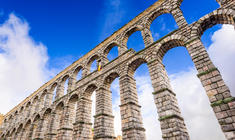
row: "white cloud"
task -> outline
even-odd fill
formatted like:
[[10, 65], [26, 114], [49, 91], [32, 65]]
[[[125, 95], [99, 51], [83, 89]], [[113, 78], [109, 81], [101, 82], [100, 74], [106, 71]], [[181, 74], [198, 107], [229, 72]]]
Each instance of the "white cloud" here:
[[1, 96], [0, 100], [1, 104], [0, 111], [2, 113], [6, 113], [18, 103], [24, 99], [28, 95], [34, 91], [42, 85], [48, 78], [51, 73], [47, 70], [46, 65], [48, 60], [47, 49], [42, 43], [38, 43], [33, 40], [29, 35], [29, 28], [28, 24], [24, 21], [20, 19], [13, 14], [10, 14], [8, 20], [3, 23], [0, 27], [0, 82]]
[[212, 39], [213, 42], [211, 46], [209, 47], [208, 52], [210, 57], [214, 63], [219, 69], [226, 83], [230, 88], [230, 89], [232, 92], [233, 96], [235, 96], [235, 88], [234, 83], [235, 85], [235, 78], [234, 80], [235, 74], [234, 70], [235, 68], [235, 44], [235, 35], [234, 26], [230, 25], [223, 25], [221, 29], [217, 31], [213, 34]]

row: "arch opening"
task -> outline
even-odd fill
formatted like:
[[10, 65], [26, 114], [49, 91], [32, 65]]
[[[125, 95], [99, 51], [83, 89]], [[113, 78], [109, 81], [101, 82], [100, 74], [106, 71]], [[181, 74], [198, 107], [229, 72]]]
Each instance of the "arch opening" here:
[[77, 113], [76, 115], [77, 111], [78, 101], [78, 96], [79, 95], [75, 94], [71, 96], [68, 103], [69, 111], [69, 126], [68, 127], [73, 129], [73, 125], [76, 121], [76, 119]]
[[46, 133], [50, 131], [50, 121], [51, 111], [53, 111], [49, 108], [44, 112], [42, 118], [43, 116], [43, 121], [41, 131], [41, 135], [43, 139], [46, 138]]
[[141, 33], [141, 29], [136, 27], [127, 32], [125, 37], [124, 42], [127, 46], [128, 49], [132, 48], [133, 49], [137, 52], [145, 48], [145, 46], [143, 38]]
[[57, 88], [57, 83], [55, 83], [51, 86], [50, 90], [50, 94], [51, 92], [53, 95], [51, 102], [52, 104], [55, 100]]
[[74, 79], [77, 79], [74, 81], [80, 81], [78, 80], [82, 79], [82, 75], [83, 69], [80, 65], [79, 67], [75, 69], [73, 76]]
[[99, 59], [98, 55], [95, 55], [91, 57], [87, 64], [88, 71], [91, 73], [95, 71], [96, 70], [97, 70], [98, 65], [97, 67], [98, 59]]
[[193, 62], [187, 50], [184, 46], [184, 42], [179, 40], [172, 41], [167, 42], [161, 46], [160, 50], [158, 54], [161, 59], [163, 64], [165, 67], [166, 71], [169, 75], [169, 78], [173, 92], [175, 92], [178, 102], [180, 110], [185, 121], [186, 127], [188, 128], [188, 132], [191, 140], [202, 139], [224, 139], [224, 137], [217, 120], [214, 114], [207, 96], [202, 86], [200, 81], [197, 76], [197, 71]]
[[150, 75], [148, 71], [147, 61], [143, 58], [138, 58], [132, 62], [129, 66], [129, 70], [128, 73], [133, 76], [133, 77], [136, 81], [135, 85], [138, 98], [139, 105], [141, 106], [141, 111], [143, 122], [143, 126], [145, 129], [146, 139], [149, 140], [158, 139], [162, 139], [161, 136], [160, 122], [155, 118], [158, 118], [157, 110], [155, 106], [153, 95], [151, 94], [153, 91]]
[[33, 139], [37, 137], [37, 130], [39, 126], [39, 122], [41, 117], [40, 117], [39, 113], [38, 116], [37, 114], [33, 120], [33, 126], [30, 131], [31, 131], [30, 139], [31, 138]]
[[121, 105], [120, 100], [121, 100], [120, 97], [119, 78], [119, 74], [115, 72], [113, 73], [112, 73], [108, 76], [105, 78], [104, 83], [104, 87], [105, 85], [110, 92], [111, 92], [112, 108], [112, 113], [114, 117], [114, 122], [113, 120], [114, 126], [114, 133], [115, 137], [120, 138], [118, 137], [122, 137], [121, 124], [121, 119], [120, 108], [119, 106]]
[[55, 137], [58, 137], [59, 133], [58, 129], [59, 129], [61, 125], [60, 124], [62, 121], [63, 114], [64, 108], [64, 104], [65, 103], [61, 102], [57, 104], [55, 111], [55, 115], [52, 117], [55, 117], [53, 120], [52, 132], [56, 134], [57, 136]]
[[169, 13], [164, 13], [166, 14], [157, 15], [159, 14], [155, 15], [152, 16], [155, 16], [149, 19], [151, 19], [150, 21], [151, 25], [150, 23], [150, 29], [152, 33], [153, 40], [156, 41], [165, 36], [171, 32], [179, 28], [178, 27], [178, 26], [173, 16]]
[[111, 61], [118, 57], [118, 44], [114, 43], [110, 44], [104, 51], [104, 56], [109, 60], [107, 61]]
[[60, 89], [63, 91], [61, 91], [62, 93], [61, 98], [64, 94], [65, 96], [68, 92], [68, 90], [69, 86], [68, 88], [69, 79], [70, 79], [68, 75], [67, 75], [63, 77], [61, 83], [61, 85], [64, 86]]

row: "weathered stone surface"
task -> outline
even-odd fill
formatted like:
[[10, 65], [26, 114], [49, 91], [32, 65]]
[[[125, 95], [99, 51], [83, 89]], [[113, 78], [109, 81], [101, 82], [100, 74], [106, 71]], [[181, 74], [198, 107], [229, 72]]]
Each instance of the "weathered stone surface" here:
[[[153, 96], [158, 112], [162, 133], [163, 140], [190, 140], [189, 136], [177, 102], [176, 93], [172, 90], [167, 73], [162, 63], [162, 59], [167, 51], [178, 46], [185, 46], [193, 61], [198, 72], [198, 76], [205, 90], [223, 132], [228, 140], [235, 140], [235, 98], [231, 96], [229, 88], [225, 84], [219, 71], [214, 65], [210, 59], [208, 54], [200, 39], [204, 31], [216, 24], [230, 24], [235, 26], [235, 2], [232, 0], [217, 0], [221, 7], [206, 15], [190, 25], [186, 21], [180, 8], [182, 0], [159, 0], [108, 38], [84, 56], [72, 64], [56, 76], [41, 87], [9, 112], [4, 116], [3, 121], [0, 127], [0, 139], [29, 140], [35, 139], [56, 140], [88, 140], [92, 139], [105, 140], [110, 140], [115, 139], [113, 122], [114, 118], [112, 114], [112, 98], [110, 90], [110, 86], [114, 79], [119, 78], [121, 104], [120, 106], [122, 125], [123, 140], [145, 140], [145, 130], [143, 126], [142, 118], [134, 76], [135, 71], [142, 63], [147, 63], [154, 91]], [[159, 40], [154, 42], [150, 28], [151, 23], [159, 16], [166, 13], [170, 13], [174, 18], [179, 28]], [[141, 31], [145, 46], [143, 50], [136, 52], [132, 49], [127, 49], [127, 42], [130, 35], [136, 31]], [[96, 111], [94, 128], [92, 128], [91, 115], [91, 96], [96, 90]], [[118, 57], [110, 62], [107, 58], [108, 52], [115, 46], [118, 46]], [[97, 60], [97, 64], [101, 66], [101, 71], [90, 72], [91, 65], [94, 60]], [[82, 70], [82, 79], [76, 79], [77, 74]], [[64, 87], [67, 79], [68, 81], [68, 88], [65, 92]]]

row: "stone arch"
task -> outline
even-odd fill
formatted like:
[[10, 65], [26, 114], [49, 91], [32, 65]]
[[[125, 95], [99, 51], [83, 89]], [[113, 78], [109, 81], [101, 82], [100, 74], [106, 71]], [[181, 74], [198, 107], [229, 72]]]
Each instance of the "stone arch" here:
[[[80, 71], [84, 72], [83, 71], [83, 66], [79, 65], [80, 66], [77, 66], [72, 75], [72, 78], [76, 79], [75, 80], [75, 82], [80, 80], [81, 79], [77, 79], [77, 76]], [[81, 76], [81, 78], [82, 78], [82, 77]], [[74, 84], [75, 84], [75, 83], [74, 82]]]
[[84, 95], [85, 96], [90, 98], [92, 94], [97, 88], [98, 87], [94, 84], [91, 84], [89, 85], [85, 88]]
[[31, 124], [33, 124], [31, 122], [31, 118], [30, 120], [29, 118], [23, 126], [23, 131], [21, 137], [22, 140], [25, 139], [27, 139], [29, 137]]
[[11, 139], [15, 139], [16, 128], [13, 128], [11, 132], [10, 131], [10, 135]]
[[[97, 86], [96, 85], [92, 83], [85, 87], [84, 88], [82, 94], [79, 96], [79, 100], [77, 106], [76, 118], [76, 122], [74, 125], [75, 134], [78, 139], [93, 139], [91, 138], [92, 134], [92, 124], [91, 120], [92, 102], [91, 98], [92, 94], [97, 88]], [[79, 129], [81, 128], [86, 128], [84, 129]]]
[[49, 90], [49, 92], [53, 93], [53, 92], [56, 88], [58, 84], [57, 83], [56, 81], [55, 83], [53, 83]]
[[20, 139], [22, 134], [23, 128], [23, 124], [21, 123], [18, 128], [17, 127], [15, 139]]
[[33, 98], [32, 103], [32, 108], [31, 109], [33, 115], [35, 113], [39, 110], [38, 107], [40, 103], [39, 97], [37, 96]]
[[235, 17], [235, 11], [231, 9], [218, 9], [220, 10], [215, 10], [215, 11], [207, 15], [206, 15], [199, 20], [193, 25], [191, 33], [191, 37], [197, 37], [201, 38], [201, 37], [206, 30], [212, 27], [217, 24], [230, 24], [235, 25], [234, 21]]
[[23, 118], [29, 118], [31, 114], [30, 110], [31, 108], [31, 102], [30, 101], [26, 103], [25, 108], [25, 117]]
[[37, 129], [38, 129], [41, 118], [40, 114], [38, 114], [34, 116], [33, 119], [32, 124], [30, 129], [30, 133], [29, 137], [33, 139], [37, 137]]
[[11, 127], [13, 124], [13, 115], [10, 115], [8, 118], [8, 127]]
[[[65, 87], [66, 85], [65, 84], [67, 84], [65, 83], [67, 80], [69, 81], [70, 77], [69, 75], [65, 75], [62, 79], [60, 84], [61, 84], [61, 86], [63, 86], [63, 89], [65, 89]], [[68, 93], [69, 90], [69, 86], [67, 85], [68, 86], [67, 91], [65, 91], [63, 90], [63, 92], [65, 92]], [[61, 92], [62, 92], [62, 91]]]
[[51, 122], [50, 126], [51, 125], [52, 125], [50, 129], [52, 130], [49, 130], [53, 132], [50, 132], [56, 134], [56, 138], [57, 137], [59, 133], [58, 130], [61, 126], [61, 122], [63, 114], [64, 108], [65, 105], [63, 101], [62, 101], [58, 103], [57, 103], [55, 107], [55, 111], [51, 113], [55, 113], [53, 114], [52, 115], [50, 120]]
[[110, 86], [115, 79], [119, 77], [120, 77], [118, 72], [113, 72], [111, 73], [107, 76], [104, 78], [104, 85], [108, 86], [109, 88]]
[[14, 114], [14, 123], [16, 124], [18, 122], [18, 118], [19, 114], [17, 109]]
[[[119, 48], [117, 49], [120, 50], [120, 45], [118, 43], [114, 42], [113, 42], [109, 44], [108, 44], [104, 50], [103, 54], [105, 55], [103, 56], [107, 58], [108, 55], [111, 50], [116, 46]], [[119, 55], [119, 51], [118, 52]]]
[[42, 121], [41, 133], [40, 138], [44, 139], [46, 137], [46, 133], [49, 132], [50, 122], [50, 117], [52, 110], [51, 108], [47, 108], [43, 113], [42, 115], [43, 123]]
[[127, 47], [127, 43], [130, 36], [134, 33], [138, 31], [142, 31], [143, 29], [144, 28], [140, 25], [135, 25], [137, 26], [132, 27], [130, 30], [126, 31], [123, 37], [122, 41], [122, 45], [126, 47]]
[[10, 137], [10, 131], [7, 131], [6, 135], [5, 136], [6, 140], [7, 139]]
[[147, 19], [146, 24], [146, 25], [149, 29], [153, 21], [159, 17], [160, 16], [164, 14], [171, 14], [171, 12], [169, 11], [171, 11], [169, 6], [165, 7], [162, 7], [151, 13]]
[[[70, 82], [66, 83], [67, 80], [68, 82], [70, 78], [71, 77], [67, 74], [63, 76], [58, 84], [58, 86], [56, 90], [56, 94], [55, 99], [56, 100], [62, 97], [66, 94], [70, 92], [69, 85], [68, 87], [69, 83]], [[67, 85], [67, 90], [65, 90], [65, 88]]]
[[69, 128], [73, 129], [73, 125], [76, 121], [76, 113], [78, 104], [78, 100], [79, 98], [77, 94], [74, 94], [70, 96], [67, 104], [68, 105], [67, 114], [66, 118], [68, 119], [68, 128]]
[[58, 85], [57, 81], [56, 83], [55, 81], [49, 88], [48, 92], [51, 94], [52, 94], [51, 104], [52, 103], [56, 100], [55, 99], [56, 93]]
[[88, 71], [89, 74], [91, 71], [91, 67], [92, 63], [96, 60], [96, 64], [97, 62], [96, 66], [98, 66], [99, 56], [96, 54], [91, 57], [90, 58], [88, 62], [87, 63], [86, 67]]
[[158, 46], [157, 55], [157, 60], [158, 58], [161, 62], [163, 58], [166, 53], [171, 49], [176, 47], [181, 46], [185, 47], [185, 43], [187, 40], [187, 38], [183, 36], [177, 35], [173, 35], [171, 36], [166, 38], [159, 43], [160, 45]]

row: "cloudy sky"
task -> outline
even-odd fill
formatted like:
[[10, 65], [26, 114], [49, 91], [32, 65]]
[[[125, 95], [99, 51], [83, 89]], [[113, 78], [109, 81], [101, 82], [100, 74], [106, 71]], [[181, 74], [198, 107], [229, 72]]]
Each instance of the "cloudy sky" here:
[[[68, 65], [86, 53], [99, 43], [141, 12], [156, 1], [154, 0], [145, 1], [141, 0], [99, 0], [87, 1], [63, 0], [39, 1], [23, 0], [21, 1], [13, 0], [2, 1], [0, 8], [0, 86], [1, 92], [0, 105], [0, 113], [6, 113], [12, 108]], [[179, 47], [171, 50], [166, 54], [163, 60], [170, 78], [172, 86], [177, 96], [180, 108], [190, 135], [192, 140], [221, 140], [225, 139], [211, 108], [207, 97], [196, 75], [197, 73], [191, 59], [184, 47]], [[233, 26], [227, 25], [218, 25], [204, 32], [202, 40], [212, 60], [221, 72], [225, 81], [230, 88], [234, 96], [235, 91], [234, 82], [235, 73], [233, 71], [235, 64], [234, 58], [235, 54], [235, 32]], [[156, 109], [151, 92], [153, 91], [146, 64], [141, 66], [137, 70], [135, 74], [140, 105], [142, 106], [142, 114], [146, 131], [147, 139], [152, 140], [161, 139], [161, 132]], [[215, 9], [218, 8], [218, 4], [213, 0], [204, 1], [200, 0], [195, 1], [185, 0], [181, 7], [186, 19], [189, 24], [197, 20], [202, 16]], [[161, 16], [155, 20], [151, 26], [152, 33], [155, 40], [178, 28], [172, 16], [167, 14]], [[113, 95], [113, 113], [115, 116], [115, 131], [116, 135], [120, 135], [121, 131], [119, 106], [120, 104], [118, 78], [113, 83], [111, 87]], [[128, 43], [128, 47], [138, 51], [144, 48], [143, 41], [140, 32], [137, 32], [130, 37]], [[117, 55], [117, 47], [109, 53], [109, 60], [114, 59]], [[201, 6], [200, 2], [206, 3]]]

